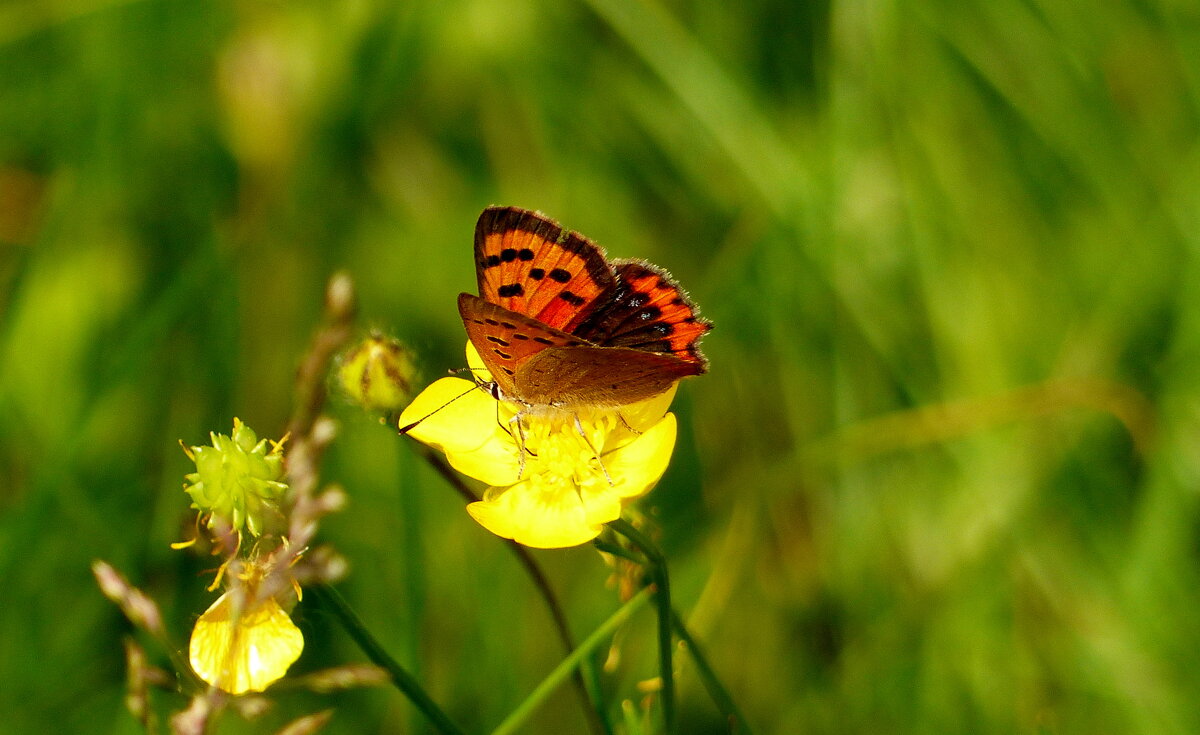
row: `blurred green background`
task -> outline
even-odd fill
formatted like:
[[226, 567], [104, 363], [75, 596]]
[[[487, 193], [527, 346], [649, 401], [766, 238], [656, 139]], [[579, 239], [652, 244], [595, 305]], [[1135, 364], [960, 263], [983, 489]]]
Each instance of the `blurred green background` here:
[[[263, 435], [279, 436], [289, 415], [294, 371], [319, 318], [324, 281], [345, 268], [360, 288], [362, 329], [386, 329], [415, 349], [427, 382], [464, 363], [455, 294], [475, 288], [470, 239], [478, 212], [489, 203], [538, 208], [624, 257], [640, 256], [671, 269], [717, 326], [704, 342], [712, 370], [680, 390], [681, 435], [671, 470], [642, 506], [660, 519], [679, 605], [758, 733], [1188, 733], [1200, 731], [1200, 558], [1200, 6], [1168, 0], [1087, 4], [1048, 0], [705, 3], [701, 0], [230, 2], [163, 0], [10, 0], [0, 6], [0, 584], [0, 731], [139, 732], [122, 704], [126, 621], [97, 591], [87, 565], [106, 558], [155, 597], [179, 642], [214, 596], [203, 591], [209, 561], [167, 547], [190, 532], [181, 476], [191, 468], [176, 441], [198, 444], [239, 416]], [[335, 399], [342, 432], [323, 469], [352, 499], [322, 530], [353, 564], [342, 589], [380, 639], [469, 731], [487, 731], [533, 688], [562, 656], [543, 605], [509, 551], [467, 517], [457, 496], [391, 432]], [[427, 733], [404, 698], [387, 688], [324, 696], [289, 691], [253, 726], [226, 717], [220, 732], [270, 732], [295, 715], [335, 706], [329, 733]], [[589, 547], [540, 553], [580, 639], [617, 606], [600, 558]], [[307, 600], [296, 613], [309, 642], [295, 673], [363, 659], [341, 630]], [[644, 611], [621, 640], [621, 667], [605, 681], [615, 706], [655, 671], [652, 615]], [[679, 665], [683, 733], [725, 732], [685, 656]], [[568, 686], [539, 711], [528, 733], [583, 732], [576, 698]], [[163, 712], [183, 707], [183, 698], [161, 694]]]

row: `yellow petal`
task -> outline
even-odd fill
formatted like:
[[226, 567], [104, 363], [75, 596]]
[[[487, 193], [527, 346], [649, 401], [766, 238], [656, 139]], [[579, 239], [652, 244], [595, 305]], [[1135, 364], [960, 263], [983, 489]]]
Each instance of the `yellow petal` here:
[[234, 618], [231, 599], [226, 592], [196, 622], [190, 641], [189, 657], [192, 668], [206, 682], [234, 695], [250, 691], [261, 691], [283, 676], [303, 650], [303, 635], [275, 600], [268, 600]]
[[624, 499], [635, 498], [645, 493], [659, 480], [669, 464], [677, 436], [677, 422], [674, 414], [668, 412], [658, 423], [631, 442], [604, 456], [604, 465], [613, 481], [611, 491]]
[[625, 423], [637, 431], [644, 432], [656, 425], [668, 410], [678, 388], [678, 380], [666, 391], [658, 395], [630, 405], [620, 407], [618, 410]]
[[468, 341], [466, 345], [466, 358], [473, 377], [477, 380], [481, 382], [487, 383], [492, 381], [492, 376], [484, 364], [477, 350], [472, 342]]
[[[549, 472], [537, 472], [539, 462], [531, 462], [529, 466], [534, 471], [527, 479], [508, 488], [489, 487], [482, 501], [470, 504], [467, 509], [474, 519], [494, 534], [537, 548], [562, 548], [586, 543], [598, 535], [603, 524], [619, 518], [624, 502], [647, 492], [660, 478], [668, 466], [677, 434], [677, 424], [673, 414], [666, 414], [658, 423], [626, 445], [604, 456], [604, 465], [613, 484], [596, 472], [582, 487], [574, 483], [575, 478]], [[571, 441], [569, 436], [558, 440]]]
[[588, 523], [584, 507], [573, 487], [563, 482], [554, 487], [536, 477], [507, 488], [489, 488], [482, 501], [469, 504], [466, 509], [474, 519], [494, 534], [534, 548], [564, 548], [588, 542], [599, 534], [601, 527]]
[[677, 431], [675, 416], [669, 413], [654, 426], [617, 450], [604, 454], [604, 466], [612, 483], [606, 479], [592, 479], [580, 492], [588, 524], [596, 527], [617, 519], [626, 503], [648, 492], [666, 470], [673, 450]]
[[399, 422], [401, 426], [420, 421], [409, 433], [413, 437], [445, 453], [450, 464], [458, 471], [492, 485], [506, 485], [518, 481], [519, 455], [515, 442], [505, 428], [508, 415], [499, 413], [498, 403], [472, 382], [458, 378], [443, 378], [428, 386], [402, 413]]

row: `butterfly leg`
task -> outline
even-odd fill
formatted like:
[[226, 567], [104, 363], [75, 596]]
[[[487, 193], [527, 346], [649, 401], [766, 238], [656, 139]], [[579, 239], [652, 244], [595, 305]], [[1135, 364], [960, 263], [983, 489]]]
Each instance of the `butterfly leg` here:
[[634, 427], [628, 422], [620, 411], [617, 411], [616, 414], [622, 426], [623, 426], [630, 431], [636, 435], [640, 435], [644, 433]]
[[523, 477], [526, 460], [527, 455], [536, 458], [536, 454], [528, 448], [524, 426], [521, 420], [524, 410], [517, 412], [509, 421], [510, 424], [515, 425], [516, 429], [515, 435], [511, 429], [507, 430], [517, 443], [519, 451], [518, 481]]
[[[496, 416], [496, 424], [507, 434], [521, 447], [523, 453], [527, 453], [529, 456], [537, 458], [537, 454], [526, 446], [524, 434], [524, 428], [518, 418], [524, 413], [523, 409], [512, 417], [506, 422], [501, 419], [499, 406], [497, 403]], [[511, 427], [514, 424], [518, 427], [515, 433]]]
[[608, 472], [598, 452], [585, 432], [583, 428], [578, 414], [574, 414], [574, 420], [575, 428], [593, 455], [600, 467], [610, 487], [616, 485]]

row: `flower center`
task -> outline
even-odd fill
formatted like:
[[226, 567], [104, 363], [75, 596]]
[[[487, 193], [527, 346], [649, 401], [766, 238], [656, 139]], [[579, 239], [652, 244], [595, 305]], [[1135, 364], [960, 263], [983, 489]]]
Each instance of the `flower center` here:
[[588, 410], [579, 412], [524, 415], [520, 418], [525, 440], [527, 473], [540, 475], [543, 482], [555, 486], [566, 484], [585, 490], [598, 481], [606, 486], [611, 484], [602, 464], [605, 446], [612, 446], [618, 437], [614, 433], [619, 427], [616, 415], [610, 411]]

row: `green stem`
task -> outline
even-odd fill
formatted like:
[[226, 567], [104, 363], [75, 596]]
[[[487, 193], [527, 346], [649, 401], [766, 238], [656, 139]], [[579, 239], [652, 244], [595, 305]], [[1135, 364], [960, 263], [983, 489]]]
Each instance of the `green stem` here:
[[671, 619], [675, 632], [687, 647], [695, 663], [703, 685], [729, 725], [731, 732], [736, 732], [740, 735], [753, 735], [749, 724], [736, 705], [729, 693], [712, 668], [699, 646], [686, 627], [678, 611], [672, 610]]
[[658, 641], [660, 672], [662, 688], [661, 697], [666, 734], [671, 735], [675, 732], [674, 683], [672, 656], [672, 635], [671, 626], [672, 610], [670, 598], [669, 578], [666, 559], [654, 543], [629, 522], [621, 517], [607, 525], [624, 536], [644, 554], [649, 562], [654, 581], [658, 616]]
[[425, 692], [413, 677], [388, 654], [369, 632], [342, 596], [333, 588], [327, 585], [317, 585], [309, 589], [327, 609], [333, 613], [340, 623], [372, 662], [389, 672], [394, 683], [427, 718], [437, 730], [445, 735], [464, 735], [463, 731], [450, 720]]
[[[404, 576], [404, 614], [406, 618], [405, 649], [401, 658], [410, 664], [411, 673], [421, 677], [421, 643], [423, 639], [422, 622], [425, 608], [426, 588], [426, 565], [423, 558], [422, 529], [422, 494], [417, 492], [401, 492], [400, 496], [401, 512], [399, 520], [403, 525], [402, 545], [406, 562]], [[409, 732], [419, 732], [423, 729], [419, 721], [420, 715], [417, 711], [409, 710]], [[401, 478], [400, 488], [409, 488], [415, 484], [406, 476]], [[404, 463], [405, 476], [411, 469], [409, 463]]]
[[590, 712], [589, 723], [603, 735], [614, 735], [614, 730], [606, 710], [601, 678], [593, 656], [587, 655], [581, 662], [575, 676], [576, 681], [582, 679], [587, 696], [592, 706]]
[[[548, 608], [561, 642], [568, 653], [575, 647], [565, 613], [544, 573], [527, 548], [511, 539], [504, 539], [507, 546], [514, 553], [543, 599]], [[574, 683], [583, 703], [588, 726], [593, 735], [612, 735], [612, 726], [608, 718], [598, 674], [592, 659], [585, 659], [580, 668], [574, 675]], [[468, 502], [477, 502], [479, 498], [454, 470], [434, 451], [421, 445], [418, 453]]]
[[597, 550], [636, 563], [641, 566], [645, 566], [646, 562], [645, 558], [637, 555], [617, 544], [613, 543], [597, 538], [592, 543]]
[[[517, 557], [545, 601], [565, 650], [569, 652], [574, 648], [574, 643], [565, 614], [541, 568], [526, 548], [513, 540], [505, 539], [507, 544]], [[611, 735], [611, 726], [608, 722], [599, 685], [599, 679], [592, 659], [588, 658], [582, 662], [580, 669], [574, 673], [575, 686], [582, 698], [590, 729], [593, 733]]]
[[587, 660], [595, 648], [604, 642], [631, 615], [647, 603], [649, 597], [648, 592], [644, 589], [627, 602], [586, 638], [577, 648], [564, 658], [519, 706], [515, 709], [493, 730], [492, 735], [508, 735], [516, 731], [553, 690], [562, 684], [583, 661]]

